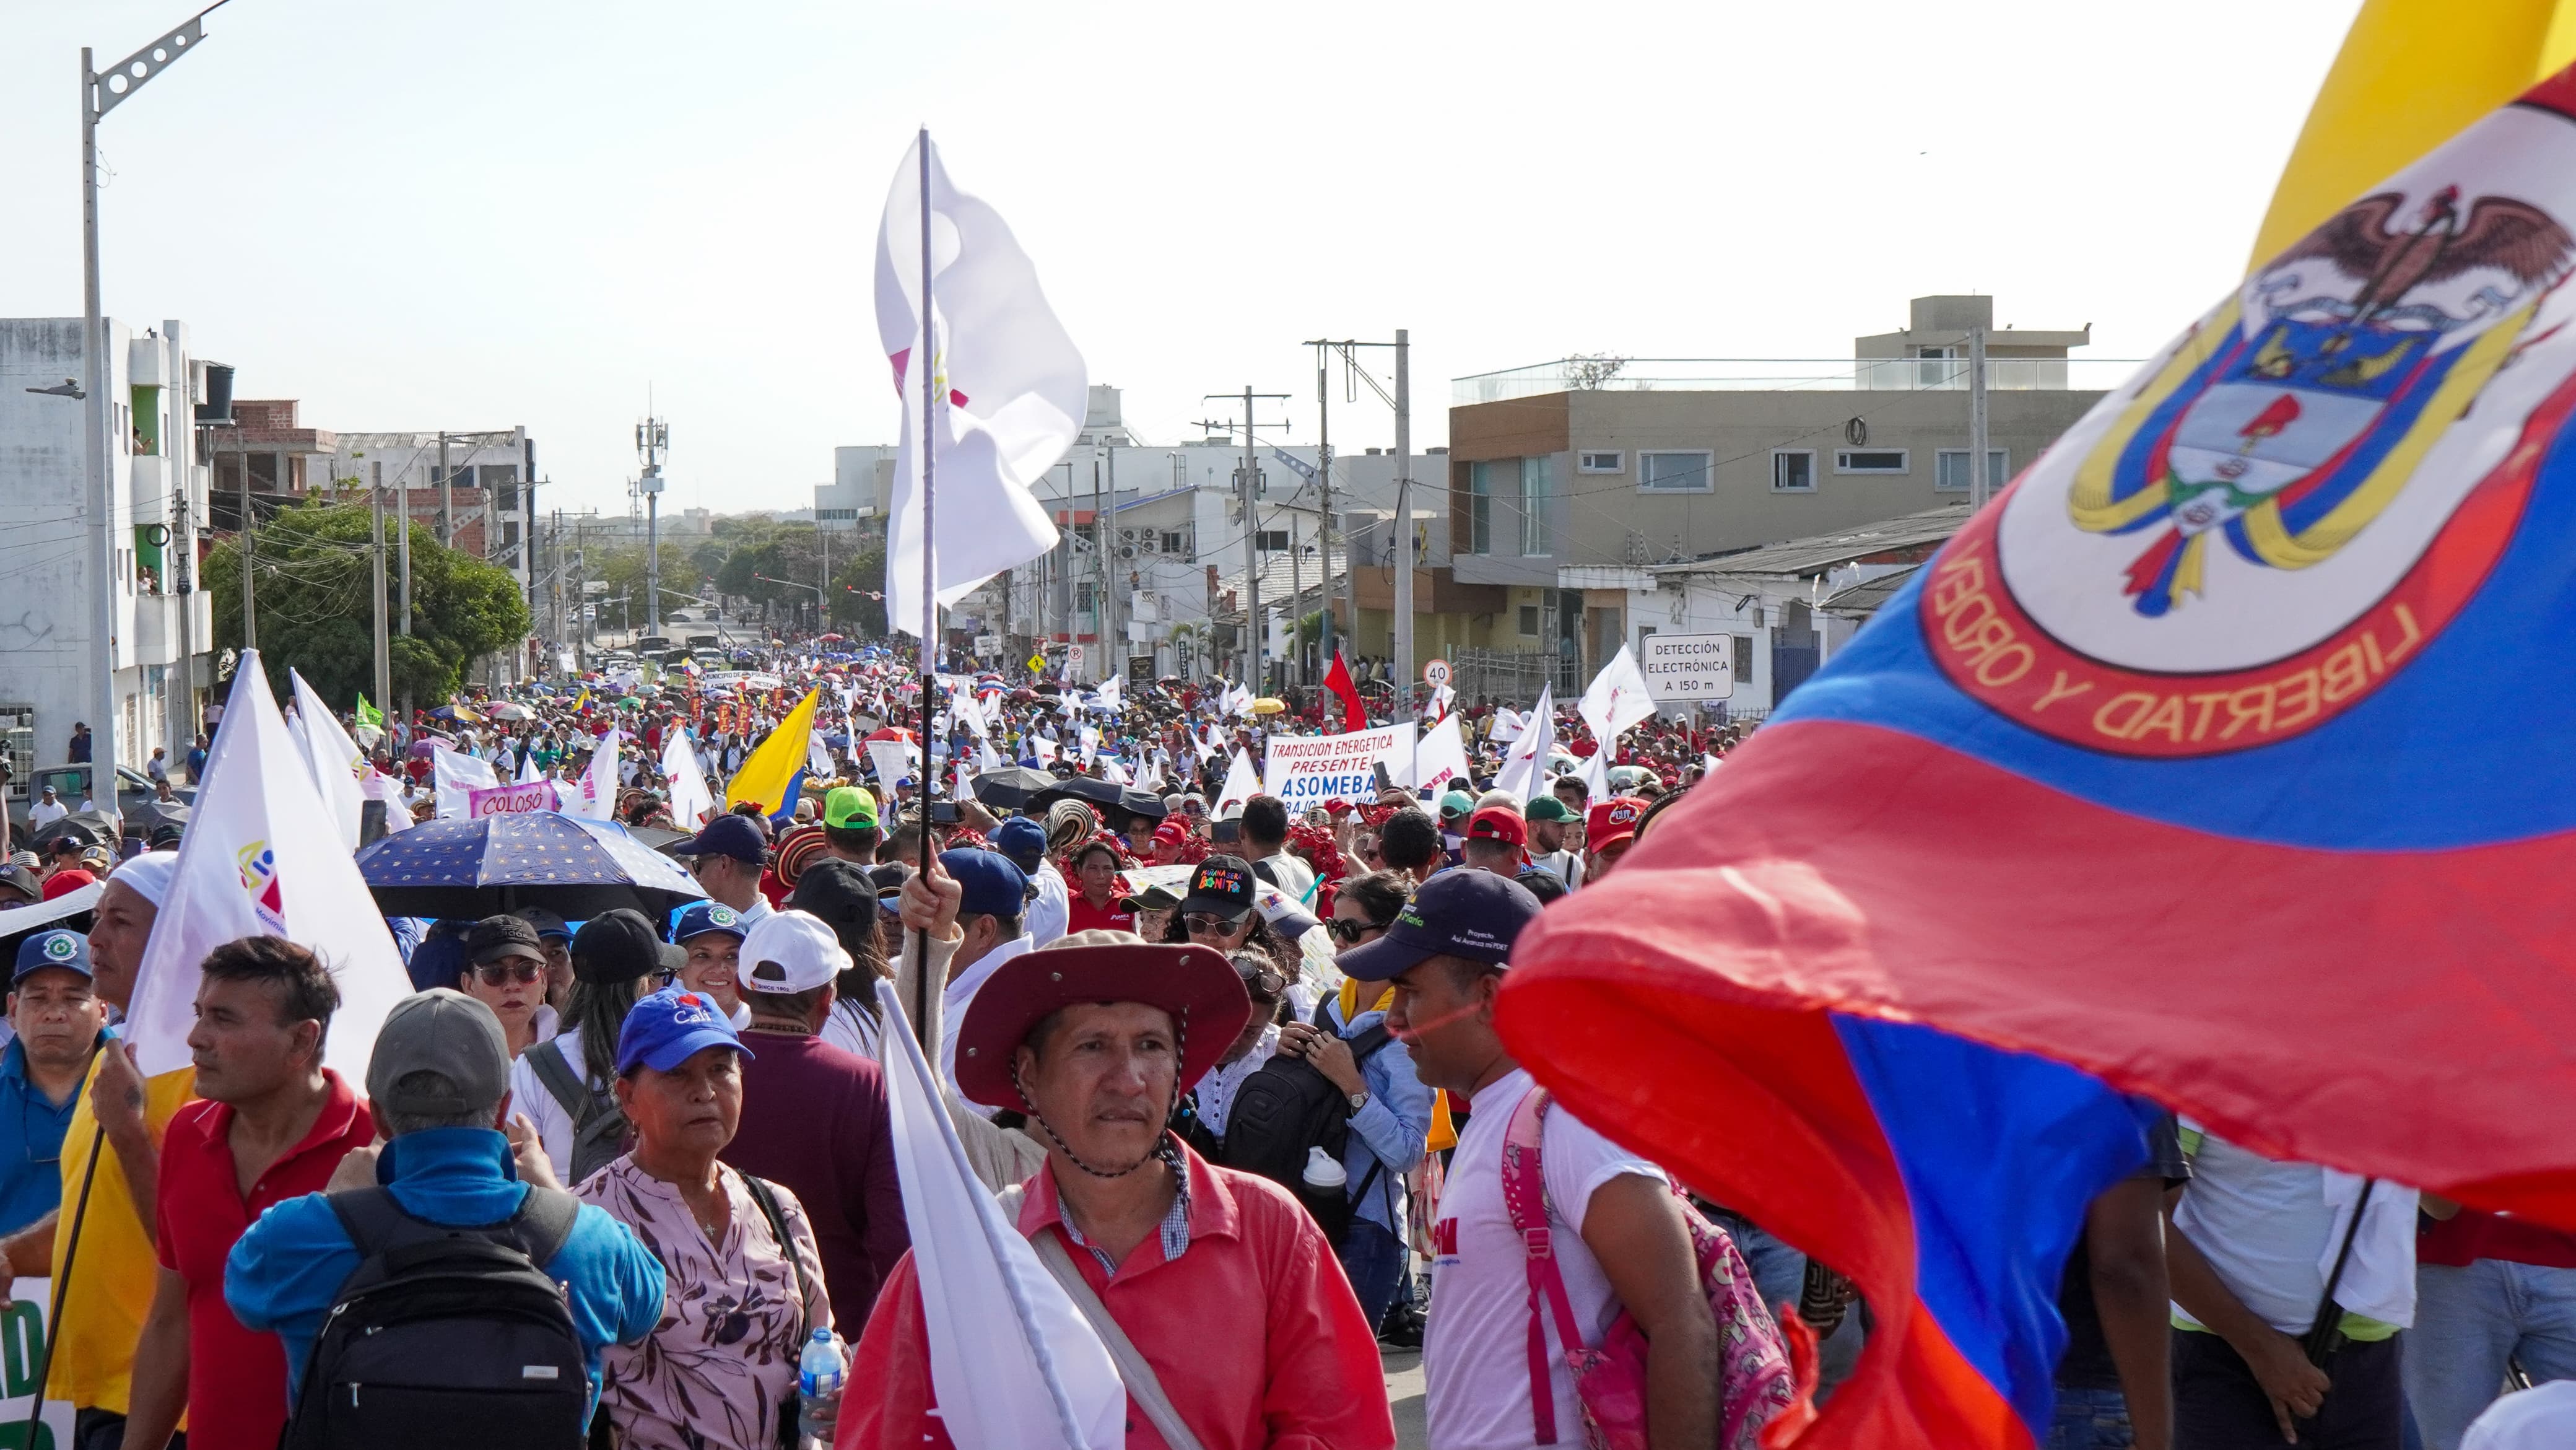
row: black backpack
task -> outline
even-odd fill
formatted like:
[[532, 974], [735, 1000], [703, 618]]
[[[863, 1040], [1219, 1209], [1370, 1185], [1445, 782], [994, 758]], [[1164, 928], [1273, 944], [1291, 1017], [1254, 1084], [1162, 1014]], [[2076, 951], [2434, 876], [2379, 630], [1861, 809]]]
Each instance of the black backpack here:
[[[1348, 1226], [1349, 1205], [1369, 1192], [1382, 1165], [1377, 1164], [1335, 1204], [1314, 1202], [1302, 1180], [1310, 1148], [1319, 1147], [1336, 1163], [1341, 1162], [1349, 1137], [1350, 1110], [1344, 1091], [1300, 1057], [1274, 1056], [1251, 1074], [1237, 1090], [1227, 1116], [1221, 1160], [1226, 1166], [1268, 1177], [1296, 1194], [1336, 1243]], [[1390, 1040], [1383, 1021], [1346, 1040], [1355, 1060], [1363, 1064]], [[1312, 1023], [1322, 1032], [1338, 1036], [1327, 1005], [1319, 1004]]]
[[566, 1182], [579, 1185], [601, 1168], [624, 1156], [631, 1146], [632, 1135], [625, 1116], [611, 1094], [586, 1082], [564, 1052], [561, 1038], [551, 1038], [528, 1049], [523, 1056], [542, 1085], [573, 1121], [574, 1137]]
[[579, 1203], [564, 1191], [530, 1186], [517, 1213], [499, 1225], [457, 1227], [411, 1217], [383, 1187], [332, 1192], [328, 1199], [362, 1261], [342, 1284], [314, 1343], [280, 1450], [454, 1450], [458, 1445], [573, 1450], [584, 1444], [588, 1401], [587, 1357], [575, 1330], [564, 1290], [543, 1271], [571, 1234]]

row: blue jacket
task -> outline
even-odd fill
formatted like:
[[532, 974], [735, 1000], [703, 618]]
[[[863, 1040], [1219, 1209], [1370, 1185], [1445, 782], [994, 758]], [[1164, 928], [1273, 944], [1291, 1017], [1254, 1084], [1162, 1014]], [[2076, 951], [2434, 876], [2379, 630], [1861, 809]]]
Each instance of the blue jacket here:
[[[281, 1201], [265, 1212], [238, 1240], [227, 1258], [225, 1300], [245, 1328], [278, 1332], [284, 1343], [291, 1404], [325, 1314], [360, 1258], [323, 1193]], [[608, 1343], [635, 1343], [653, 1332], [661, 1316], [667, 1274], [628, 1227], [593, 1205], [583, 1204], [563, 1248], [542, 1269], [566, 1287], [574, 1328], [587, 1354], [592, 1406], [600, 1393], [599, 1352]], [[448, 1225], [487, 1225], [515, 1215], [528, 1189], [517, 1177], [506, 1138], [496, 1130], [447, 1127], [408, 1134], [390, 1140], [377, 1163], [377, 1176], [406, 1213]]]
[[[1400, 1213], [1401, 1177], [1424, 1158], [1433, 1108], [1434, 1092], [1420, 1081], [1404, 1043], [1391, 1040], [1360, 1066], [1371, 1100], [1351, 1118], [1343, 1164], [1351, 1190], [1356, 1192], [1372, 1166], [1378, 1167], [1376, 1180], [1353, 1206], [1353, 1214], [1379, 1224], [1400, 1240], [1405, 1232]], [[1339, 1029], [1345, 1041], [1365, 1032], [1383, 1020], [1384, 1012], [1368, 1010]], [[1339, 999], [1329, 999], [1326, 1009], [1333, 1021], [1340, 1019]]]
[[12, 1040], [0, 1054], [0, 1233], [10, 1233], [31, 1224], [60, 1203], [62, 1193], [60, 1161], [70, 1119], [83, 1091], [79, 1081], [59, 1106], [49, 1101], [27, 1076], [24, 1041]]

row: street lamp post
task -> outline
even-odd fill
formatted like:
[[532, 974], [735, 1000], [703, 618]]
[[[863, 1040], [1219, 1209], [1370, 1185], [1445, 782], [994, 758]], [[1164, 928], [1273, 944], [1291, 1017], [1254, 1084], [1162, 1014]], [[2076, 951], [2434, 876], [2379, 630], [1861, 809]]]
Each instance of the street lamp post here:
[[92, 49], [81, 49], [80, 129], [84, 282], [85, 445], [91, 558], [94, 649], [97, 666], [90, 710], [99, 721], [92, 733], [92, 799], [104, 799], [113, 811], [119, 779], [119, 710], [115, 680], [119, 586], [116, 581], [115, 499], [108, 430], [110, 421], [107, 345], [102, 314], [97, 209], [97, 127], [107, 114], [203, 39], [203, 17], [226, 1], [217, 1], [102, 74], [92, 70]]

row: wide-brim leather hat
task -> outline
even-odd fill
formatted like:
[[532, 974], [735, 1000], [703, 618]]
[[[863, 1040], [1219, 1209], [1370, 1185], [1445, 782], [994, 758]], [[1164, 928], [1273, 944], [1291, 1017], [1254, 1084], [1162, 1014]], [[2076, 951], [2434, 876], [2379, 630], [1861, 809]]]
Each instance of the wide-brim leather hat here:
[[955, 1063], [957, 1086], [968, 1101], [1017, 1111], [1025, 1107], [1011, 1075], [1015, 1053], [1041, 1021], [1061, 1007], [1087, 1003], [1139, 1002], [1171, 1013], [1182, 1049], [1178, 1088], [1187, 1092], [1213, 1067], [1249, 1021], [1253, 1009], [1239, 975], [1223, 955], [1206, 946], [1148, 944], [1130, 934], [1087, 930], [1011, 959], [977, 990], [963, 1018]]

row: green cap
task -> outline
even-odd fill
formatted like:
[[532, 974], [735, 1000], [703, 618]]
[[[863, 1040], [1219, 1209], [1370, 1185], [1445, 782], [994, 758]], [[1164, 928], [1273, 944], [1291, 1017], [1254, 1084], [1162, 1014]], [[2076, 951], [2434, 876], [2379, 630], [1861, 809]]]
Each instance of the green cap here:
[[1570, 823], [1578, 819], [1576, 811], [1552, 793], [1536, 796], [1530, 800], [1524, 813], [1526, 819], [1533, 822], [1546, 821]]
[[824, 804], [824, 821], [827, 826], [837, 829], [872, 829], [878, 826], [877, 803], [870, 793], [860, 787], [840, 787], [827, 792]]
[[1449, 791], [1438, 800], [1438, 813], [1442, 818], [1461, 817], [1472, 814], [1475, 808], [1475, 798], [1462, 791]]

